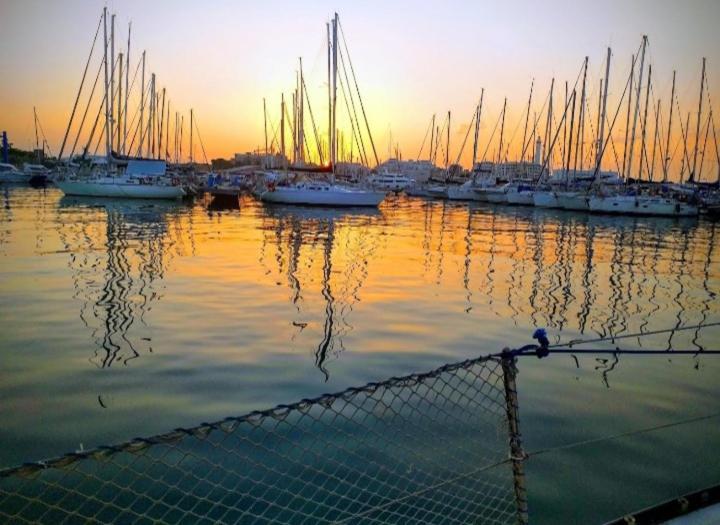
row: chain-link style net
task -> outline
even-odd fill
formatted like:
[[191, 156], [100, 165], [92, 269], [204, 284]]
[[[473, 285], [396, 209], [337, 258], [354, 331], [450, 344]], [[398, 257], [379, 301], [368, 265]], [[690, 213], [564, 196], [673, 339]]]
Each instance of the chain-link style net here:
[[7, 523], [264, 523], [320, 524], [325, 523], [443, 523], [515, 523], [516, 507], [511, 461], [508, 452], [508, 426], [502, 366], [497, 358], [481, 358], [442, 367], [432, 372], [403, 377], [264, 411], [123, 444], [69, 455], [53, 460], [0, 471], [0, 521]]

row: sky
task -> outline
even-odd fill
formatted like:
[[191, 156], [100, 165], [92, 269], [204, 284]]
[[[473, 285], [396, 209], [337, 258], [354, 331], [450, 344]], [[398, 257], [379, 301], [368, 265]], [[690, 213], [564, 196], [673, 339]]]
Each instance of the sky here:
[[[715, 111], [720, 81], [720, 35], [715, 28], [720, 16], [718, 0], [651, 0], [594, 2], [589, 0], [442, 1], [328, 1], [298, 2], [275, 0], [256, 2], [213, 0], [206, 1], [76, 0], [53, 2], [38, 0], [0, 0], [0, 75], [0, 124], [16, 146], [30, 149], [34, 142], [33, 105], [54, 154], [59, 150], [103, 6], [116, 14], [116, 51], [125, 50], [128, 22], [132, 21], [131, 71], [135, 71], [141, 51], [147, 50], [147, 73], [156, 72], [158, 88], [165, 87], [172, 111], [182, 111], [187, 120], [192, 107], [208, 158], [225, 157], [264, 146], [263, 98], [267, 98], [271, 138], [278, 124], [281, 93], [291, 97], [299, 56], [303, 57], [306, 83], [320, 133], [327, 133], [327, 79], [324, 24], [338, 11], [380, 161], [397, 147], [405, 158], [416, 158], [434, 112], [440, 123], [448, 111], [452, 112], [450, 158], [457, 157], [481, 91], [485, 89], [480, 145], [491, 156], [496, 146], [485, 147], [507, 96], [505, 136], [519, 152], [530, 83], [534, 79], [533, 113], [539, 112], [548, 92], [551, 78], [556, 78], [556, 108], [561, 105], [565, 81], [575, 82], [585, 56], [589, 57], [588, 81], [589, 107], [595, 112], [607, 46], [613, 49], [608, 109], [612, 115], [627, 78], [632, 53], [637, 52], [643, 33], [649, 36], [647, 59], [653, 65], [653, 99], [662, 98], [661, 121], [666, 120], [673, 68], [677, 70], [677, 91], [683, 118], [690, 110], [690, 143], [694, 141], [701, 61], [706, 56], [708, 85]], [[91, 84], [101, 56], [96, 52], [86, 80]], [[621, 143], [625, 125], [621, 117], [612, 133]], [[469, 164], [472, 136], [459, 159]], [[90, 91], [87, 84], [78, 110], [81, 114]], [[130, 100], [139, 96], [135, 87]]]

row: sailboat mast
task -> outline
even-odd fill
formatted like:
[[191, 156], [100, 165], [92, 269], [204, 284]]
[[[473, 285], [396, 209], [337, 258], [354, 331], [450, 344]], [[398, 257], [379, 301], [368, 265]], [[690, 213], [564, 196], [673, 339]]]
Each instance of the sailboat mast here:
[[304, 154], [305, 147], [304, 122], [304, 81], [302, 63], [302, 57], [299, 57], [299, 97], [298, 110], [299, 114], [298, 118], [299, 122], [298, 128], [299, 132], [298, 142], [299, 146], [299, 158], [301, 163], [305, 161]]
[[190, 158], [190, 164], [192, 165], [194, 161], [193, 154], [194, 153], [193, 148], [193, 110], [191, 107], [190, 112], [190, 150], [189, 154]]
[[446, 152], [445, 161], [445, 168], [448, 169], [449, 167], [449, 155], [450, 133], [451, 117], [451, 113], [452, 112], [448, 111], [448, 124], [446, 132], [446, 149], [445, 154]]
[[264, 127], [264, 138], [265, 146], [264, 163], [264, 167], [267, 168], [268, 166], [268, 145], [267, 122], [266, 99], [263, 97], [263, 105]]
[[627, 179], [631, 179], [632, 172], [633, 156], [637, 121], [639, 116], [640, 106], [641, 92], [644, 73], [644, 65], [647, 42], [647, 36], [644, 35], [643, 38], [640, 63], [640, 70], [638, 78], [638, 83], [635, 104], [635, 108], [633, 114], [633, 123], [630, 138], [628, 157], [628, 166]]
[[479, 134], [479, 130], [484, 94], [484, 88], [481, 88], [481, 94], [480, 101], [476, 111], [474, 138], [473, 154], [471, 167], [471, 171], [475, 169], [475, 166], [477, 158], [477, 154]]
[[118, 60], [118, 90], [117, 113], [117, 125], [116, 132], [117, 136], [116, 143], [116, 152], [121, 153], [121, 128], [123, 117], [123, 106], [122, 102], [123, 98], [123, 85], [122, 81], [123, 75], [123, 53], [119, 53]]
[[579, 118], [578, 135], [577, 135], [579, 155], [580, 169], [582, 172], [584, 161], [584, 135], [585, 129], [584, 125], [585, 115], [586, 91], [586, 82], [588, 63], [589, 59], [586, 55], [585, 60], [582, 86], [581, 97], [581, 102], [579, 110]]
[[105, 99], [105, 127], [106, 149], [106, 158], [109, 166], [111, 154], [110, 124], [111, 120], [110, 115], [110, 99], [108, 87], [108, 51], [107, 18], [107, 6], [103, 10], [104, 42], [104, 77]]
[[648, 70], [648, 80], [646, 88], [646, 97], [644, 113], [642, 126], [641, 139], [640, 161], [638, 177], [638, 181], [642, 179], [643, 169], [643, 159], [646, 159], [646, 141], [647, 119], [649, 103], [650, 103], [649, 98], [652, 76], [652, 64], [650, 64]]
[[160, 109], [162, 111], [160, 112], [158, 142], [157, 158], [160, 159], [162, 158], [163, 144], [163, 137], [164, 129], [166, 125], [165, 118], [165, 103], [166, 89], [164, 86], [162, 90]]
[[676, 72], [674, 69], [673, 73], [672, 88], [671, 93], [669, 114], [668, 131], [666, 140], [665, 157], [663, 160], [663, 182], [667, 182], [668, 176], [668, 165], [670, 158], [670, 152], [669, 154], [672, 124], [673, 112], [673, 107], [675, 96], [675, 90]]
[[431, 128], [431, 133], [430, 150], [429, 159], [431, 163], [434, 163], [434, 153], [435, 131], [435, 115], [434, 113], [432, 117]]
[[130, 58], [131, 32], [131, 21], [128, 26], [128, 37], [127, 44], [126, 63], [125, 86], [124, 114], [125, 118], [123, 122], [122, 145], [122, 153], [126, 155], [127, 127], [127, 117], [129, 93], [129, 80]]
[[283, 165], [285, 168], [285, 153], [286, 155], [285, 146], [285, 109], [284, 92], [281, 95], [281, 113], [280, 132], [281, 148], [281, 152]]
[[534, 77], [531, 82], [531, 86], [530, 91], [527, 108], [526, 117], [524, 128], [523, 138], [522, 145], [522, 149], [520, 161], [523, 162], [525, 161], [526, 146], [527, 132], [529, 120], [529, 116], [531, 108], [534, 84]]
[[696, 168], [698, 151], [700, 136], [701, 116], [702, 112], [703, 92], [705, 81], [706, 58], [703, 56], [702, 63], [702, 68], [700, 88], [700, 92], [698, 110], [696, 132], [696, 138], [693, 159], [693, 163], [692, 170], [690, 175], [689, 182], [694, 182], [696, 174]]
[[628, 99], [626, 119], [625, 133], [623, 153], [623, 160], [622, 175], [627, 181], [627, 172], [626, 167], [628, 160], [628, 145], [630, 129], [630, 116], [632, 104], [635, 67], [635, 56], [633, 53], [631, 60], [631, 68], [628, 95]]
[[336, 135], [337, 131], [336, 117], [337, 95], [337, 47], [338, 43], [337, 39], [338, 15], [336, 12], [333, 21], [333, 33], [332, 80], [332, 118], [333, 126], [332, 130], [333, 134], [332, 147], [332, 169], [335, 174], [335, 167], [337, 155], [337, 139]]
[[[566, 161], [565, 171], [566, 187], [569, 182], [569, 173], [570, 161], [572, 154], [572, 139], [574, 124], [575, 117], [576, 95], [576, 90], [573, 90], [571, 95], [572, 101], [572, 109], [570, 126], [569, 135], [570, 139], [568, 142], [567, 158]], [[548, 151], [548, 159], [550, 153]], [[576, 151], [576, 157], [577, 155], [577, 149]], [[567, 106], [566, 109], [567, 112]]]
[[497, 161], [498, 165], [502, 160], [502, 153], [504, 145], [503, 143], [504, 135], [504, 129], [506, 109], [507, 101], [507, 97], [505, 97], [504, 102], [502, 113], [501, 129], [500, 134], [499, 148], [498, 152]]
[[114, 132], [115, 110], [114, 97], [115, 99], [115, 50], [114, 43], [115, 13], [111, 17], [111, 31], [110, 44], [111, 48], [110, 52], [111, 56], [110, 85], [110, 91], [108, 95], [110, 102], [110, 121], [108, 124], [108, 132], [110, 136], [110, 148], [112, 149], [114, 142]]
[[[550, 91], [546, 123], [545, 136], [544, 143], [546, 148], [548, 147], [550, 140], [552, 123], [553, 111], [553, 102], [554, 82], [555, 78], [552, 78]], [[571, 138], [572, 134], [571, 132], [570, 136]], [[548, 149], [548, 154], [550, 153]]]
[[654, 178], [654, 172], [656, 156], [657, 145], [659, 137], [659, 116], [661, 104], [660, 98], [657, 102], [657, 107], [655, 113], [655, 124], [653, 142], [652, 157], [652, 161], [650, 166], [649, 179], [651, 183]]
[[327, 63], [328, 85], [328, 157], [331, 168], [333, 168], [332, 149], [332, 131], [334, 126], [333, 122], [332, 107], [332, 86], [331, 61], [330, 22], [326, 23], [327, 41]]
[[604, 145], [604, 133], [606, 117], [607, 98], [610, 75], [611, 47], [608, 47], [606, 65], [606, 71], [604, 83], [604, 88], [602, 98], [603, 99], [602, 106], [599, 129], [598, 148], [598, 152], [596, 158], [596, 168], [598, 177], [601, 164]]
[[33, 106], [34, 121], [34, 125], [36, 142], [36, 152], [38, 152], [40, 147], [39, 145], [38, 126], [37, 115], [35, 106]]
[[145, 65], [146, 53], [144, 50], [142, 54], [141, 75], [141, 91], [140, 114], [140, 138], [138, 152], [140, 157], [144, 156], [143, 155], [144, 137], [145, 132], [144, 119], [145, 90]]

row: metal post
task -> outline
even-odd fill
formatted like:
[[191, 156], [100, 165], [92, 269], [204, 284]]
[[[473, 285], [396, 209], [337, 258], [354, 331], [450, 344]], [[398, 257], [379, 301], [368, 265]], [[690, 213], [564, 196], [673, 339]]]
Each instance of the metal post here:
[[504, 384], [509, 437], [510, 458], [512, 462], [512, 466], [518, 525], [527, 525], [529, 520], [527, 496], [524, 469], [525, 454], [523, 450], [519, 425], [519, 410], [516, 381], [517, 371], [515, 356], [506, 351], [501, 360]]

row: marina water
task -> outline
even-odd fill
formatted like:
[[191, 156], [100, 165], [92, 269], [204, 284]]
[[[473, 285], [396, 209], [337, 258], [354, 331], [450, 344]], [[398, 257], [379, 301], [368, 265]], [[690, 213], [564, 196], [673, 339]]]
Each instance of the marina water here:
[[[377, 210], [340, 210], [264, 205], [248, 198], [228, 208], [203, 199], [191, 204], [67, 198], [59, 190], [4, 186], [0, 211], [0, 407], [3, 467], [216, 419], [403, 374], [428, 370], [443, 364], [529, 343], [534, 327], [546, 327], [553, 342], [655, 330], [716, 321], [720, 318], [720, 234], [718, 224], [706, 220], [611, 217], [533, 208], [516, 208], [404, 198], [389, 199]], [[523, 358], [519, 364], [520, 419], [525, 450], [531, 451], [656, 425], [716, 411], [720, 385], [720, 360], [711, 356]], [[526, 463], [532, 522], [598, 522], [718, 482], [720, 427], [712, 420], [641, 435], [545, 454]], [[720, 328], [707, 328], [618, 341], [605, 347], [699, 350], [720, 348]]]

